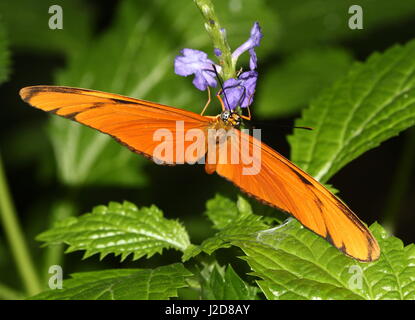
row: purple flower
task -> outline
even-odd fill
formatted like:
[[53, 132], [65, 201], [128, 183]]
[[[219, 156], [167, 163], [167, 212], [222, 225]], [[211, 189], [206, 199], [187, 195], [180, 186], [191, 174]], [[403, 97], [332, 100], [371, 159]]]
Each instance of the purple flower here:
[[250, 70], [252, 71], [243, 72], [237, 79], [232, 78], [225, 81], [223, 93], [225, 106], [227, 109], [232, 110], [239, 106], [245, 108], [249, 106], [252, 102], [258, 76], [258, 72]]
[[249, 51], [250, 55], [250, 68], [251, 70], [255, 70], [257, 66], [257, 57], [254, 48], [259, 46], [261, 40], [263, 36], [261, 29], [258, 22], [255, 22], [251, 30], [250, 38], [233, 52], [232, 54], [232, 58], [235, 62], [239, 57], [240, 55], [247, 51]]
[[[223, 89], [225, 107], [232, 110], [239, 106], [243, 108], [247, 107], [252, 103], [258, 74], [255, 70], [257, 67], [257, 57], [254, 48], [259, 46], [263, 36], [258, 22], [255, 22], [251, 30], [249, 39], [239, 47], [232, 53], [232, 62], [235, 66], [240, 55], [249, 50], [250, 58], [250, 71], [244, 72], [237, 78], [232, 78], [225, 81]], [[209, 59], [207, 54], [201, 51], [187, 48], [181, 51], [181, 55], [177, 56], [175, 60], [175, 73], [182, 76], [195, 75], [193, 83], [199, 90], [206, 90], [208, 86], [213, 87], [217, 86], [215, 67], [220, 74], [221, 67], [215, 64]], [[223, 52], [218, 48], [214, 48], [214, 53], [217, 57], [221, 57]], [[220, 29], [225, 37], [227, 31]]]
[[[207, 54], [201, 51], [192, 49], [185, 48], [181, 52], [182, 55], [176, 57], [174, 65], [175, 69], [175, 73], [182, 76], [188, 76], [194, 73], [195, 77], [193, 83], [198, 89], [204, 91], [208, 86], [213, 87], [217, 87], [217, 82], [215, 78], [216, 75], [214, 71], [212, 66], [214, 63], [208, 58]], [[217, 66], [216, 67], [219, 71], [221, 67]]]

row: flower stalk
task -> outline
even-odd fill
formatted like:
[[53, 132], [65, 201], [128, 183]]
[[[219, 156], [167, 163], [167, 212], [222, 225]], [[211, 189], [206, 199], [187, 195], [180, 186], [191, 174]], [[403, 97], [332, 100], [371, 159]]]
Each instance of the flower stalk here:
[[[196, 49], [185, 48], [180, 51], [180, 55], [176, 56], [174, 64], [175, 74], [182, 76], [189, 76], [194, 75], [193, 83], [196, 88], [202, 91], [206, 91], [209, 87], [216, 88], [221, 77], [224, 83], [218, 94], [223, 95], [224, 107], [229, 110], [241, 113], [240, 108], [247, 108], [251, 105], [253, 101], [258, 74], [257, 70], [257, 56], [254, 48], [259, 46], [263, 36], [259, 23], [255, 22], [252, 27], [249, 38], [232, 53], [227, 41], [225, 29], [221, 28], [218, 20], [214, 11], [213, 5], [210, 0], [194, 0], [205, 19], [205, 27], [212, 40], [214, 46], [213, 50], [214, 54], [219, 61], [219, 66], [210, 60], [207, 53]], [[237, 74], [235, 71], [238, 59], [244, 52], [249, 52], [250, 58], [250, 71], [243, 72], [242, 68]]]
[[194, 0], [195, 3], [200, 10], [205, 20], [205, 26], [206, 30], [210, 37], [213, 43], [215, 50], [215, 54], [217, 55], [220, 65], [222, 68], [221, 76], [225, 81], [236, 76], [235, 64], [232, 58], [232, 53], [226, 38], [226, 33], [223, 28], [221, 28], [220, 24], [215, 12], [214, 7], [211, 0]]

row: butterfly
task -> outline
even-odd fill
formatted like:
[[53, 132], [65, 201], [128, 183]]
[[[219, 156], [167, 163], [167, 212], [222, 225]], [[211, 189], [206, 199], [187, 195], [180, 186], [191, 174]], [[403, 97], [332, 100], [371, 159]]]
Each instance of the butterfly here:
[[[239, 128], [243, 117], [235, 112], [225, 109], [218, 116], [205, 116], [181, 109], [115, 94], [86, 89], [58, 86], [32, 86], [20, 89], [20, 95], [23, 100], [32, 106], [47, 112], [67, 118], [107, 134], [136, 153], [141, 154], [156, 161], [153, 155], [160, 146], [160, 139], [154, 139], [155, 132], [161, 129], [177, 134], [181, 133], [200, 132], [205, 133], [197, 138], [183, 141], [184, 157], [175, 152], [164, 153], [164, 162], [171, 164], [198, 162], [201, 156], [201, 152], [189, 152], [190, 148], [207, 151], [205, 157], [213, 151], [217, 160], [226, 153], [228, 159], [235, 155], [255, 148], [261, 152], [253, 157], [260, 160], [260, 170], [254, 174], [244, 174], [245, 164], [229, 161], [211, 161], [205, 163], [205, 171], [210, 174], [215, 172], [233, 183], [245, 193], [261, 202], [290, 214], [298, 220], [307, 228], [322, 237], [345, 254], [359, 261], [368, 262], [378, 259], [380, 255], [380, 249], [376, 240], [368, 229], [346, 205], [316, 180], [273, 149]], [[208, 142], [207, 133], [210, 129], [221, 130], [226, 133], [232, 131], [233, 135], [216, 137], [213, 144]], [[182, 123], [182, 129], [178, 129], [177, 123]]]

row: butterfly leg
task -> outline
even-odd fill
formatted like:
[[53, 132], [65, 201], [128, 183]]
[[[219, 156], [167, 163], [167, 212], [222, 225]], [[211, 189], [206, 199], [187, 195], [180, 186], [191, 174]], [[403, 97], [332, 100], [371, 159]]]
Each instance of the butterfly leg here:
[[211, 101], [211, 95], [209, 87], [207, 87], [208, 93], [208, 100], [203, 109], [201, 113], [202, 117], [205, 112]]
[[216, 96], [220, 102], [222, 109], [222, 111], [225, 111], [226, 108], [224, 104], [223, 100], [220, 95], [222, 92], [222, 90], [220, 90]]
[[249, 106], [247, 108], [248, 112], [248, 116], [242, 115], [240, 115], [242, 119], [250, 121], [251, 119], [251, 114]]
[[253, 96], [255, 92], [254, 92], [250, 95], [249, 100], [249, 102], [247, 108], [248, 112], [248, 116], [241, 115], [242, 118], [249, 121], [250, 119], [251, 121], [251, 114], [249, 106], [251, 104]]

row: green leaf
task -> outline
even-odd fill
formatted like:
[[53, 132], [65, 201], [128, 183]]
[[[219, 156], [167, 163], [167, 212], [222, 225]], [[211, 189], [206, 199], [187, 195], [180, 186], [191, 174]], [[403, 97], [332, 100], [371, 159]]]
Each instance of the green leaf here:
[[71, 252], [79, 250], [85, 250], [85, 258], [98, 253], [101, 259], [109, 254], [120, 255], [122, 261], [129, 255], [133, 253], [133, 261], [144, 256], [150, 257], [156, 253], [162, 253], [163, 249], [171, 248], [182, 251], [186, 250], [190, 245], [188, 234], [183, 226], [177, 221], [164, 218], [162, 212], [155, 206], [139, 208], [128, 202], [121, 204], [112, 201], [108, 206], [97, 206], [92, 211], [77, 218], [73, 217], [57, 222], [53, 228], [39, 235], [36, 240], [47, 242], [49, 244], [64, 243], [69, 245], [67, 252]]
[[177, 263], [171, 265], [159, 267], [155, 269], [116, 269], [92, 272], [75, 273], [70, 276], [73, 278], [63, 281], [63, 289], [48, 290], [30, 298], [38, 300], [164, 300], [178, 296], [177, 289], [187, 287], [186, 278], [193, 275], [181, 264]]
[[325, 91], [304, 111], [301, 119], [297, 121], [295, 125], [314, 127], [314, 131], [295, 130], [294, 135], [288, 138], [292, 148], [292, 160], [314, 177], [324, 183], [335, 173], [348, 163], [363, 153], [377, 146], [382, 142], [396, 135], [403, 130], [415, 124], [415, 40], [403, 46], [396, 46], [381, 54], [375, 53], [364, 63], [355, 64], [348, 74]]
[[[32, 51], [47, 52], [60, 52], [64, 54], [76, 54], [87, 42], [90, 38], [91, 34], [91, 11], [89, 6], [85, 1], [77, 0], [66, 1], [64, 0], [44, 0], [40, 1], [24, 0], [17, 0], [13, 1], [0, 1], [0, 12], [2, 17], [11, 36], [10, 41], [11, 45], [20, 49], [28, 49]], [[48, 14], [49, 8], [51, 5], [61, 5], [63, 13], [63, 29], [49, 29], [48, 23], [53, 14]]]
[[232, 222], [239, 217], [245, 216], [253, 213], [249, 204], [245, 199], [240, 196], [238, 198], [237, 203], [218, 194], [214, 198], [207, 201], [206, 206], [206, 214], [213, 223], [215, 229], [223, 229], [227, 225]]
[[[231, 241], [233, 240], [249, 238], [255, 233], [260, 230], [268, 229], [269, 227], [261, 216], [254, 215], [249, 204], [246, 200], [239, 196], [236, 204], [230, 200], [219, 195], [216, 195], [215, 198], [207, 202], [207, 214], [215, 222], [215, 228], [221, 230], [213, 236], [207, 239], [199, 246], [193, 245], [186, 250], [182, 258], [182, 261], [186, 261], [202, 252], [210, 254], [221, 248], [227, 248], [231, 246]], [[224, 219], [219, 218], [223, 214]], [[225, 210], [227, 206], [229, 210]]]
[[203, 279], [201, 285], [202, 299], [213, 300], [255, 300], [258, 288], [250, 286], [244, 281], [239, 276], [234, 270], [231, 265], [227, 265], [226, 272], [224, 267], [220, 267], [217, 263], [210, 265], [206, 265], [204, 269], [200, 272]]
[[255, 275], [262, 279], [257, 282], [268, 299], [410, 299], [415, 299], [415, 248], [414, 244], [404, 247], [402, 241], [394, 237], [389, 236], [381, 226], [377, 224], [372, 225], [371, 230], [378, 241], [381, 248], [381, 256], [378, 261], [370, 263], [360, 263], [346, 256], [323, 239], [302, 226], [297, 220], [292, 220], [276, 230], [270, 231], [258, 232], [255, 237], [231, 242], [243, 250], [246, 255], [244, 258], [253, 270]]
[[273, 66], [266, 70], [265, 76], [259, 81], [259, 94], [255, 102], [255, 115], [262, 117], [278, 117], [289, 116], [295, 113], [309, 103], [310, 99], [316, 96], [324, 88], [334, 83], [335, 81], [346, 73], [352, 62], [352, 58], [350, 54], [343, 49], [337, 48], [328, 48], [326, 49], [312, 49], [290, 55], [282, 64]]
[[202, 252], [201, 246], [192, 244], [186, 248], [183, 253], [182, 258], [182, 262], [185, 262], [192, 258], [197, 256], [198, 255]]
[[225, 247], [229, 247], [229, 243], [234, 239], [239, 239], [250, 238], [250, 236], [260, 230], [263, 230], [269, 228], [262, 220], [262, 217], [254, 214], [251, 214], [238, 217], [224, 227], [212, 237], [204, 241], [201, 245], [202, 250], [210, 254], [214, 251], [220, 248]]

